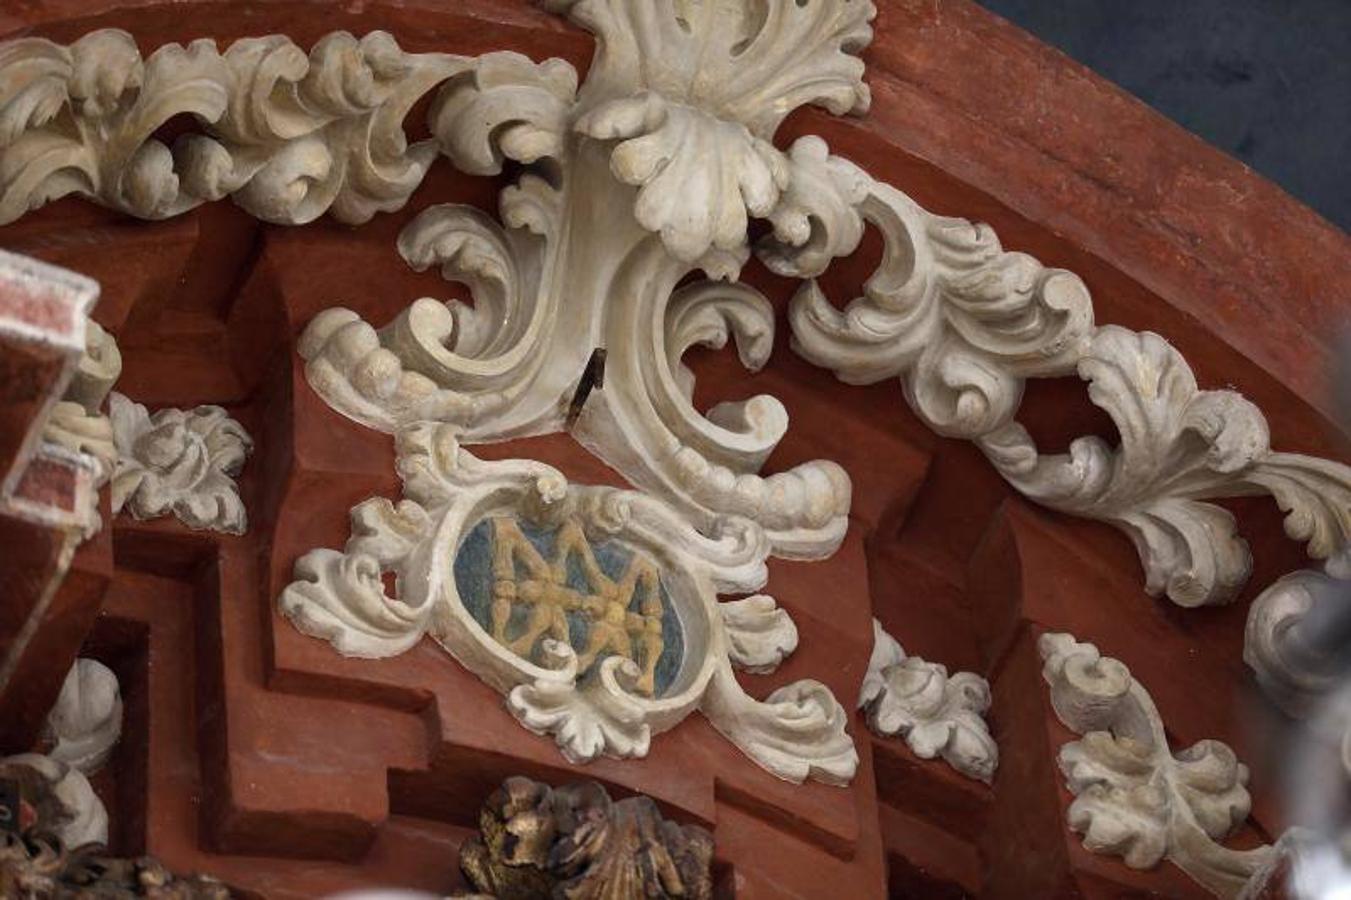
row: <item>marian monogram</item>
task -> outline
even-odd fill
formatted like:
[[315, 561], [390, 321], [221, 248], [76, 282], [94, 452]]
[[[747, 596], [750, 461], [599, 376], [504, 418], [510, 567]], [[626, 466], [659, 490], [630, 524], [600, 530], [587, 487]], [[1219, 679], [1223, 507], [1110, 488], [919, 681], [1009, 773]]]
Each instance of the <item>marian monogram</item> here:
[[652, 697], [668, 684], [681, 657], [680, 630], [662, 586], [656, 562], [611, 540], [593, 544], [577, 517], [568, 518], [556, 530], [544, 530], [507, 516], [497, 516], [478, 524], [457, 555], [456, 576], [462, 599], [473, 615], [498, 643], [525, 659], [543, 664], [548, 639], [568, 644], [576, 651], [578, 671], [585, 675], [602, 658], [614, 655], [633, 661], [640, 673], [634, 692]]

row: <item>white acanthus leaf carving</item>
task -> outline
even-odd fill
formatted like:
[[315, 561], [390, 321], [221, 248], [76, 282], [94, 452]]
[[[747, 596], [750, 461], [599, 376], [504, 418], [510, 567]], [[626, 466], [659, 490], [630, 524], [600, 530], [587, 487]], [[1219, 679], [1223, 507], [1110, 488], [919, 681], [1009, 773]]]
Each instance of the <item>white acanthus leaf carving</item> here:
[[554, 735], [562, 754], [574, 764], [583, 764], [604, 755], [622, 759], [645, 757], [650, 749], [652, 728], [642, 704], [633, 693], [640, 671], [632, 661], [612, 656], [601, 662], [593, 677], [585, 683], [577, 684], [576, 655], [572, 648], [560, 642], [546, 643], [546, 664], [568, 674], [568, 679], [543, 679], [513, 687], [507, 699], [508, 708], [526, 728], [540, 735]]
[[[593, 204], [598, 193], [561, 191], [542, 178], [529, 174], [500, 198], [505, 229], [480, 211], [460, 206], [433, 206], [414, 219], [400, 235], [399, 250], [419, 270], [438, 266], [444, 277], [469, 284], [476, 300], [473, 306], [421, 298], [379, 331], [346, 308], [328, 309], [313, 320], [299, 341], [309, 383], [332, 405], [355, 420], [387, 432], [422, 419], [456, 424], [465, 442], [484, 442], [562, 429], [568, 401], [593, 346], [608, 347], [606, 387], [592, 396], [573, 434], [635, 483], [671, 501], [703, 529], [727, 514], [750, 518], [767, 530], [776, 554], [810, 559], [831, 553], [846, 532], [850, 481], [839, 465], [818, 459], [766, 477], [757, 473], [787, 430], [787, 414], [779, 400], [767, 395], [719, 405], [703, 415], [693, 405], [694, 376], [680, 360], [696, 343], [719, 348], [734, 340], [743, 365], [756, 370], [766, 363], [774, 340], [774, 313], [767, 299], [746, 285], [699, 282], [676, 288], [688, 267], [674, 260], [636, 223], [616, 223], [593, 243], [575, 244], [561, 240], [571, 207]], [[584, 263], [560, 254], [560, 246], [589, 252]]]
[[[1351, 541], [1351, 468], [1328, 460], [1271, 451], [1266, 421], [1255, 407], [1233, 391], [1200, 391], [1186, 361], [1159, 336], [1108, 325], [1097, 329], [1085, 284], [1069, 272], [1044, 268], [1025, 254], [1004, 252], [989, 227], [931, 215], [901, 193], [836, 156], [818, 137], [799, 138], [789, 152], [789, 181], [770, 217], [776, 229], [757, 249], [762, 260], [778, 274], [812, 279], [859, 245], [865, 222], [877, 226], [884, 240], [884, 258], [860, 297], [839, 311], [811, 280], [800, 289], [790, 309], [795, 350], [853, 384], [899, 375], [909, 405], [940, 434], [974, 439], [1008, 481], [1026, 496], [1055, 509], [1116, 524], [1132, 538], [1146, 568], [1146, 588], [1185, 606], [1224, 603], [1235, 598], [1251, 572], [1251, 559], [1230, 512], [1204, 500], [1269, 493], [1287, 513], [1285, 530], [1317, 559], [1329, 558]], [[1118, 450], [1095, 436], [1078, 439], [1068, 455], [1040, 456], [1028, 432], [1014, 420], [1026, 378], [1060, 376], [1076, 370], [1089, 384], [1089, 397], [1111, 414], [1123, 439]]]
[[[522, 396], [539, 369], [543, 355], [542, 330], [555, 313], [535, 298], [543, 262], [543, 241], [524, 227], [505, 229], [479, 210], [461, 206], [433, 206], [418, 216], [400, 233], [399, 252], [417, 271], [436, 267], [447, 280], [465, 282], [475, 294], [474, 306], [420, 298], [379, 332], [348, 309], [334, 308], [320, 313], [303, 333], [298, 350], [307, 361], [306, 375], [315, 389], [344, 414], [372, 427], [391, 432], [410, 421], [431, 420], [457, 424], [473, 435], [476, 428], [490, 428], [482, 437], [487, 440], [510, 436], [515, 429], [500, 427], [499, 415]], [[530, 178], [502, 198], [502, 216], [510, 222], [515, 212], [541, 231], [551, 232], [557, 216], [547, 184]]]
[[191, 199], [214, 200], [230, 194], [237, 204], [263, 220], [286, 224], [304, 224], [329, 211], [339, 220], [351, 223], [367, 222], [375, 213], [401, 209], [438, 153], [434, 140], [408, 145], [402, 122], [415, 103], [436, 85], [470, 66], [470, 60], [441, 54], [406, 54], [389, 34], [376, 31], [359, 39], [343, 31], [320, 38], [308, 55], [286, 38], [278, 35], [236, 41], [221, 57], [229, 72], [223, 80], [228, 99], [225, 113], [208, 128], [209, 136], [188, 135], [175, 146], [175, 160], [182, 172], [183, 193]]
[[439, 93], [430, 115], [430, 125], [442, 151], [462, 171], [480, 176], [500, 173], [505, 158], [526, 164], [563, 155], [578, 80], [575, 68], [560, 59], [550, 59], [538, 64], [515, 52], [494, 52], [476, 59], [473, 68], [449, 84]]
[[757, 594], [741, 600], [722, 602], [719, 608], [729, 641], [729, 657], [735, 668], [755, 674], [766, 674], [772, 672], [797, 648], [799, 636], [796, 626], [787, 611], [777, 606], [773, 598], [767, 595]]
[[[535, 166], [501, 194], [501, 225], [479, 212], [446, 206], [426, 211], [401, 236], [400, 251], [415, 268], [435, 267], [472, 287], [473, 306], [422, 298], [378, 331], [347, 309], [329, 309], [313, 319], [300, 344], [310, 382], [335, 408], [365, 424], [388, 431], [421, 419], [454, 423], [468, 443], [544, 433], [565, 427], [567, 404], [597, 347], [611, 351], [610, 378], [577, 424], [577, 437], [636, 484], [669, 498], [702, 529], [728, 514], [749, 517], [768, 530], [775, 554], [800, 558], [828, 556], [843, 538], [851, 486], [840, 467], [818, 460], [763, 478], [759, 472], [788, 425], [782, 405], [767, 396], [696, 412], [679, 354], [694, 341], [719, 344], [734, 336], [749, 367], [762, 366], [773, 340], [773, 314], [765, 300], [739, 284], [699, 306], [694, 339], [682, 337], [677, 289], [692, 271], [732, 279], [746, 260], [749, 217], [774, 215], [787, 182], [788, 158], [771, 144], [777, 126], [795, 107], [812, 102], [837, 113], [862, 112], [869, 102], [859, 53], [871, 38], [872, 3], [862, 0], [769, 0], [763, 4], [586, 2], [546, 4], [597, 33], [600, 48], [583, 89], [569, 64], [495, 52], [473, 59], [441, 54], [407, 54], [386, 33], [325, 35], [307, 55], [284, 35], [245, 39], [220, 52], [212, 41], [165, 46], [145, 60], [124, 32], [98, 31], [69, 48], [38, 39], [10, 42], [0, 57], [0, 133], [5, 174], [0, 222], [72, 191], [138, 216], [162, 218], [224, 195], [266, 221], [299, 225], [326, 212], [354, 224], [403, 205], [438, 151], [470, 174], [496, 174], [507, 159]], [[414, 103], [439, 85], [429, 109], [430, 140], [409, 144], [401, 124]], [[169, 149], [150, 136], [161, 122], [186, 112], [196, 124]]]
[[988, 681], [972, 673], [962, 672], [949, 676], [944, 666], [906, 655], [899, 643], [874, 619], [874, 646], [857, 705], [866, 712], [869, 727], [880, 735], [902, 737], [910, 748], [921, 759], [941, 758], [965, 776], [990, 783], [998, 763], [998, 750], [984, 717], [991, 703]]
[[1099, 330], [1077, 368], [1089, 384], [1089, 397], [1112, 416], [1122, 440], [1118, 449], [1091, 435], [1072, 442], [1068, 455], [1041, 456], [1026, 430], [1015, 422], [981, 440], [982, 449], [1006, 478], [1027, 496], [1052, 508], [1110, 522], [1129, 534], [1146, 568], [1146, 589], [1184, 606], [1225, 603], [1234, 599], [1252, 571], [1247, 544], [1238, 535], [1233, 514], [1206, 499], [1271, 494], [1286, 512], [1285, 527], [1291, 538], [1306, 541], [1310, 555], [1324, 559], [1351, 540], [1351, 468], [1327, 460], [1271, 451], [1266, 420], [1258, 409], [1234, 391], [1200, 391], [1190, 368], [1178, 351], [1157, 335], [1107, 325]]
[[866, 384], [898, 376], [910, 405], [931, 428], [946, 436], [976, 438], [1008, 423], [1020, 404], [1025, 378], [1061, 375], [1072, 371], [1092, 332], [1093, 314], [1088, 290], [1072, 272], [1046, 268], [1027, 254], [1005, 252], [989, 226], [930, 214], [897, 189], [874, 180], [847, 161], [830, 155], [819, 137], [800, 138], [791, 150], [790, 187], [772, 218], [777, 231], [758, 251], [765, 263], [780, 274], [813, 279], [836, 257], [855, 250], [866, 222], [876, 225], [884, 240], [884, 259], [859, 296], [841, 312], [829, 301], [814, 280], [806, 281], [789, 307], [795, 350], [810, 361], [829, 368], [849, 384]]
[[79, 193], [115, 209], [144, 218], [163, 218], [181, 213], [196, 202], [183, 196], [170, 149], [151, 135], [174, 115], [189, 114], [211, 122], [226, 111], [228, 69], [210, 40], [198, 40], [186, 47], [169, 43], [143, 61], [132, 36], [119, 30], [103, 30], [90, 33], [67, 48], [40, 38], [23, 38], [0, 45], [0, 150], [4, 158], [0, 222], [12, 222], [30, 209], [70, 193]]
[[[745, 247], [750, 216], [764, 217], [772, 210], [788, 177], [781, 153], [766, 140], [753, 136], [742, 124], [721, 120], [699, 109], [672, 104], [658, 94], [650, 93], [608, 102], [588, 111], [575, 125], [580, 132], [598, 140], [619, 140], [610, 159], [615, 176], [627, 184], [640, 186], [633, 214], [644, 228], [659, 233], [674, 256], [687, 262], [698, 262], [711, 248], [736, 254]], [[689, 185], [715, 177], [706, 192], [690, 192]], [[717, 160], [720, 170], [708, 173], [710, 160]]]
[[616, 142], [609, 160], [616, 178], [639, 187], [634, 216], [646, 229], [660, 234], [673, 256], [693, 264], [712, 250], [739, 255], [745, 248], [748, 218], [769, 214], [786, 182], [785, 159], [770, 141], [784, 117], [802, 104], [818, 104], [837, 114], [866, 111], [870, 100], [858, 54], [873, 37], [869, 23], [876, 11], [869, 0], [769, 0], [755, 5], [663, 0], [648, 5], [615, 0], [546, 0], [545, 7], [564, 13], [597, 35], [599, 47], [581, 99], [577, 130], [593, 139]]
[[161, 409], [152, 416], [143, 406], [114, 391], [110, 399], [110, 414], [118, 458], [112, 485], [112, 507], [114, 515], [124, 509], [140, 520], [171, 514], [190, 527], [243, 535], [247, 528], [247, 516], [234, 479], [252, 448], [252, 441], [241, 425], [218, 406], [201, 406], [191, 410]]
[[[568, 759], [582, 763], [603, 754], [620, 758], [645, 756], [653, 736], [672, 727], [696, 708], [754, 760], [783, 778], [847, 783], [857, 767], [857, 754], [846, 731], [844, 711], [822, 684], [803, 680], [781, 689], [762, 702], [745, 695], [732, 672], [733, 661], [766, 670], [791, 649], [796, 634], [784, 615], [764, 596], [722, 605], [718, 593], [748, 593], [764, 585], [769, 548], [764, 531], [748, 520], [728, 516], [702, 535], [665, 502], [635, 491], [569, 484], [559, 471], [531, 460], [481, 461], [462, 449], [451, 426], [423, 422], [397, 432], [396, 444], [405, 497], [397, 506], [384, 499], [368, 500], [353, 511], [353, 537], [342, 554], [322, 548], [305, 554], [296, 564], [296, 580], [279, 596], [279, 609], [304, 633], [327, 640], [345, 654], [375, 657], [401, 654], [428, 633], [465, 667], [505, 696], [507, 707], [526, 728], [553, 736]], [[539, 624], [523, 646], [507, 632], [514, 597], [582, 612], [624, 625], [641, 642], [656, 622], [648, 607], [604, 605], [638, 582], [622, 579], [587, 592], [549, 579], [572, 578], [567, 556], [521, 564], [515, 554], [535, 557], [520, 528], [550, 530], [558, 552], [579, 553], [577, 565], [603, 579], [591, 547], [616, 543], [653, 567], [648, 570], [672, 605], [684, 649], [667, 685], [658, 691], [650, 679], [657, 662], [650, 645], [643, 653], [644, 673], [636, 656], [584, 650], [537, 604], [525, 621]], [[490, 559], [468, 557], [469, 578], [490, 576], [498, 609], [486, 624], [472, 612], [457, 566], [476, 528], [492, 526], [516, 537], [516, 543], [491, 544]], [[385, 575], [394, 575], [394, 596], [387, 595]], [[669, 625], [656, 631], [664, 649]]]
[[[10, 41], [0, 51], [0, 149], [5, 161], [0, 223], [71, 192], [141, 218], [162, 219], [228, 195], [249, 212], [270, 222], [301, 225], [329, 211], [344, 222], [357, 223], [403, 206], [439, 151], [435, 139], [409, 145], [402, 129], [405, 116], [424, 94], [473, 65], [473, 60], [442, 54], [407, 54], [383, 31], [358, 39], [345, 32], [330, 33], [307, 54], [285, 37], [276, 35], [237, 41], [222, 54], [211, 39], [163, 46], [144, 61], [130, 34], [102, 29], [65, 48], [39, 37]], [[170, 118], [191, 115], [205, 133], [187, 132], [170, 148], [151, 135]]]
[[1248, 771], [1225, 743], [1207, 739], [1175, 754], [1169, 748], [1164, 724], [1149, 694], [1118, 660], [1101, 656], [1096, 647], [1059, 632], [1040, 636], [1038, 648], [1044, 662], [1043, 677], [1050, 687], [1052, 704], [1058, 718], [1083, 739], [1065, 744], [1059, 754], [1060, 767], [1075, 798], [1068, 810], [1069, 827], [1084, 835], [1084, 845], [1089, 851], [1120, 856], [1131, 868], [1151, 868], [1166, 858], [1218, 897], [1233, 898], [1272, 855], [1270, 845], [1238, 852], [1218, 844], [1245, 821], [1252, 803], [1246, 787]]
[[113, 672], [99, 661], [80, 657], [68, 672], [55, 705], [49, 713], [46, 722], [47, 736], [54, 744], [48, 755], [53, 759], [73, 767], [86, 774], [92, 774], [105, 763], [121, 734], [123, 709], [118, 681]]
[[0, 772], [8, 779], [23, 781], [31, 778], [46, 782], [55, 800], [56, 808], [45, 811], [55, 835], [65, 847], [72, 849], [94, 844], [107, 845], [110, 825], [106, 809], [83, 773], [72, 766], [50, 757], [37, 754], [21, 754], [0, 759]]
[[754, 700], [741, 689], [729, 665], [724, 663], [717, 670], [702, 708], [714, 727], [768, 771], [783, 779], [797, 783], [810, 779], [833, 785], [848, 785], [859, 766], [857, 750], [846, 730], [848, 714], [826, 686], [813, 680], [796, 681], [775, 690], [763, 701]]
[[431, 607], [420, 594], [415, 596], [417, 582], [411, 580], [399, 592], [404, 599], [389, 597], [381, 575], [392, 572], [399, 580], [412, 552], [428, 537], [432, 525], [426, 510], [410, 499], [397, 504], [375, 497], [351, 509], [352, 534], [342, 554], [324, 547], [306, 553], [294, 565], [297, 578], [282, 596], [281, 606], [301, 632], [330, 641], [343, 655], [364, 658], [381, 658], [400, 654], [415, 644], [426, 630]]

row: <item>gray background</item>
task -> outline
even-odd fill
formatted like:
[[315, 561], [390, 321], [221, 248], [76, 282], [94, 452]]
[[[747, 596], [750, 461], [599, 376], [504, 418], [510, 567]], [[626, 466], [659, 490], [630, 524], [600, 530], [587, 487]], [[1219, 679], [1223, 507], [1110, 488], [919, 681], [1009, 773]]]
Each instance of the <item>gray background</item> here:
[[1351, 0], [979, 0], [983, 5], [1112, 80], [1175, 121], [1244, 162], [1345, 230], [1351, 230]]

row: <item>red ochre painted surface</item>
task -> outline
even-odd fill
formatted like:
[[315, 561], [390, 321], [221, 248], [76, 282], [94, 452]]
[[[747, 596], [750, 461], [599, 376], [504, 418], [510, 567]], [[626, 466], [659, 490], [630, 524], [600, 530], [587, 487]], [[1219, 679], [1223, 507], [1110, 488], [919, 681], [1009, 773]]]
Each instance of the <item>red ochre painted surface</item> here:
[[[300, 898], [365, 884], [449, 890], [460, 884], [454, 858], [484, 796], [506, 775], [603, 781], [613, 794], [650, 793], [670, 816], [713, 828], [723, 898], [1204, 896], [1173, 867], [1135, 873], [1116, 859], [1089, 855], [1063, 824], [1068, 797], [1053, 762], [1068, 734], [1051, 714], [1034, 645], [1042, 630], [1068, 630], [1124, 661], [1153, 693], [1177, 747], [1208, 736], [1230, 742], [1253, 769], [1254, 814], [1238, 845], [1282, 830], [1271, 766], [1244, 723], [1253, 685], [1239, 657], [1247, 603], [1259, 588], [1303, 562], [1270, 503], [1234, 502], [1257, 561], [1249, 592], [1229, 608], [1185, 611], [1146, 596], [1134, 551], [1116, 531], [1038, 510], [1013, 497], [972, 446], [935, 437], [906, 410], [897, 384], [850, 389], [791, 354], [782, 312], [794, 285], [751, 264], [745, 277], [779, 305], [781, 338], [764, 372], [744, 373], [732, 352], [693, 351], [697, 405], [769, 391], [789, 409], [792, 425], [769, 470], [823, 456], [843, 463], [856, 485], [850, 533], [838, 554], [823, 563], [771, 562], [769, 591], [796, 619], [802, 644], [777, 674], [744, 679], [757, 696], [795, 678], [818, 677], [851, 707], [870, 652], [874, 614], [913, 654], [988, 676], [994, 689], [991, 723], [1003, 757], [993, 787], [975, 784], [852, 721], [863, 765], [850, 788], [786, 785], [755, 767], [697, 715], [653, 741], [649, 758], [576, 767], [513, 720], [498, 697], [428, 640], [395, 660], [353, 661], [295, 631], [274, 608], [299, 553], [347, 540], [349, 507], [372, 495], [397, 496], [391, 439], [336, 415], [306, 385], [293, 342], [316, 311], [342, 304], [381, 324], [418, 296], [464, 297], [462, 289], [407, 269], [393, 247], [399, 228], [432, 202], [468, 202], [491, 210], [502, 181], [462, 177], [441, 160], [405, 209], [354, 229], [325, 220], [297, 229], [259, 225], [225, 202], [161, 223], [140, 223], [67, 199], [0, 230], [0, 245], [72, 268], [102, 282], [95, 318], [118, 337], [126, 365], [117, 389], [152, 407], [221, 403], [258, 441], [240, 482], [252, 524], [245, 538], [190, 533], [171, 518], [143, 524], [121, 517], [81, 551], [41, 633], [49, 643], [24, 676], [27, 705], [45, 709], [79, 645], [118, 671], [127, 705], [125, 739], [98, 784], [114, 819], [114, 851], [159, 854], [172, 868], [212, 872], [253, 897]], [[1080, 273], [1094, 294], [1098, 320], [1161, 332], [1186, 354], [1203, 386], [1234, 385], [1266, 410], [1278, 448], [1348, 458], [1325, 392], [1334, 325], [1349, 314], [1351, 258], [1346, 237], [1269, 184], [1051, 50], [964, 0], [882, 0], [875, 43], [865, 55], [875, 102], [868, 118], [838, 120], [811, 110], [791, 117], [779, 142], [809, 131], [937, 212], [989, 221], [1007, 246]], [[98, 26], [126, 28], [147, 51], [166, 41], [285, 32], [305, 47], [326, 30], [391, 30], [406, 49], [476, 53], [503, 48], [587, 65], [592, 38], [522, 2], [379, 3], [37, 0], [0, 13], [0, 35], [36, 34], [67, 42]], [[1030, 384], [1023, 418], [1047, 446], [1112, 427], [1074, 380]], [[533, 456], [581, 481], [619, 483], [619, 477], [563, 435], [474, 448], [483, 457]], [[51, 550], [40, 533], [15, 531], [8, 565], [26, 567], [0, 610], [0, 647], [34, 597]], [[852, 297], [880, 252], [875, 236], [824, 280], [831, 297]]]

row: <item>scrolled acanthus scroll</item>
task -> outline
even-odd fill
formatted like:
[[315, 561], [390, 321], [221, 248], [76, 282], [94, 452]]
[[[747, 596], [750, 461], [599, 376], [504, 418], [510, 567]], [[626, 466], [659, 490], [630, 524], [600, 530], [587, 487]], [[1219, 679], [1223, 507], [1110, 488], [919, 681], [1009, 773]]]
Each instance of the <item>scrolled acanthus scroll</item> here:
[[1246, 820], [1252, 803], [1246, 787], [1249, 772], [1225, 743], [1206, 739], [1176, 753], [1171, 751], [1162, 719], [1150, 696], [1119, 660], [1101, 656], [1097, 647], [1062, 633], [1045, 633], [1037, 642], [1055, 713], [1064, 724], [1082, 738], [1062, 745], [1058, 761], [1074, 799], [1067, 812], [1070, 827], [1083, 835], [1084, 846], [1093, 852], [1120, 856], [1132, 868], [1151, 868], [1166, 858], [1218, 897], [1236, 898], [1272, 858], [1273, 846], [1236, 851], [1219, 844]]
[[[1251, 572], [1251, 556], [1230, 512], [1207, 501], [1230, 496], [1271, 495], [1286, 513], [1286, 532], [1322, 560], [1351, 547], [1351, 468], [1333, 461], [1271, 450], [1267, 422], [1259, 410], [1234, 390], [1201, 391], [1186, 360], [1159, 335], [1095, 323], [1091, 299], [1082, 281], [1067, 271], [1045, 268], [1026, 254], [1005, 252], [989, 227], [930, 214], [895, 188], [878, 182], [844, 159], [832, 155], [818, 138], [804, 137], [792, 147], [789, 183], [772, 218], [780, 227], [758, 250], [766, 264], [779, 273], [813, 279], [835, 258], [856, 249], [866, 221], [878, 227], [886, 244], [882, 262], [858, 299], [838, 311], [812, 279], [800, 289], [790, 309], [794, 346], [807, 359], [830, 368], [846, 383], [869, 383], [898, 376], [908, 404], [935, 432], [974, 440], [1009, 483], [1029, 498], [1054, 509], [1111, 523], [1131, 536], [1146, 570], [1146, 589], [1187, 607], [1235, 600]], [[1026, 379], [1076, 373], [1088, 383], [1089, 397], [1110, 414], [1122, 437], [1117, 448], [1094, 436], [1076, 439], [1067, 455], [1042, 455], [1016, 416]]]
[[[754, 592], [766, 582], [768, 546], [763, 530], [748, 520], [729, 518], [719, 523], [713, 536], [702, 535], [666, 503], [638, 492], [568, 483], [560, 472], [532, 460], [481, 461], [460, 446], [451, 426], [420, 423], [397, 433], [398, 463], [405, 495], [397, 505], [380, 497], [352, 510], [353, 534], [343, 552], [317, 548], [296, 561], [296, 578], [279, 597], [280, 609], [303, 633], [329, 641], [345, 655], [375, 658], [401, 654], [428, 633], [465, 667], [505, 696], [508, 709], [526, 729], [553, 736], [566, 758], [579, 764], [603, 755], [620, 758], [646, 757], [653, 736], [674, 726], [695, 709], [756, 762], [783, 779], [848, 783], [859, 764], [843, 708], [824, 685], [814, 681], [794, 681], [759, 702], [743, 692], [732, 669], [771, 672], [796, 643], [796, 630], [786, 613], [764, 594], [723, 604], [717, 594]], [[390, 596], [384, 575], [394, 575], [394, 596]]]

